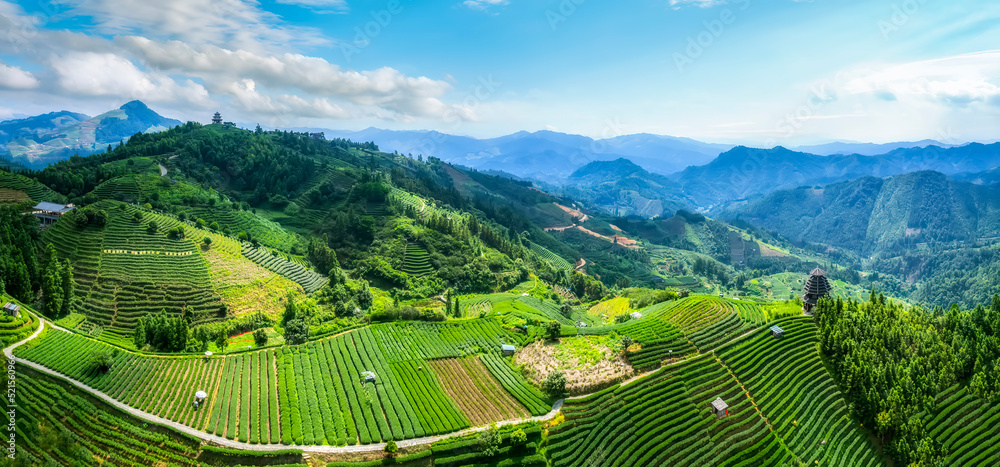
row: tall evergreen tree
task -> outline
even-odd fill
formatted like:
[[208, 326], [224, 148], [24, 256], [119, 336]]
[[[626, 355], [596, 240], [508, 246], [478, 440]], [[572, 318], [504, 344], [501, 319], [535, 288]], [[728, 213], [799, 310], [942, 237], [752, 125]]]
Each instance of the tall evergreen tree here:
[[61, 314], [63, 316], [68, 315], [72, 310], [73, 299], [75, 288], [75, 281], [73, 277], [73, 268], [68, 258], [66, 259], [61, 269], [61, 283], [63, 291], [63, 300]]
[[47, 255], [48, 259], [43, 272], [42, 285], [43, 310], [46, 315], [55, 318], [60, 317], [63, 309], [64, 294], [63, 290], [62, 281], [61, 264], [59, 260], [55, 248], [50, 243], [47, 247]]

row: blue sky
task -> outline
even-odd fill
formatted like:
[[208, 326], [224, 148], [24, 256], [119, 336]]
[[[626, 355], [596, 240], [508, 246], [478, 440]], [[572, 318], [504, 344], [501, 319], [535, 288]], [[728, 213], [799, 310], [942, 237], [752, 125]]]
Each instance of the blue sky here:
[[992, 27], [1000, 17], [1000, 5], [986, 1], [941, 1], [643, 0], [624, 2], [581, 0], [356, 1], [352, 0], [212, 1], [64, 0], [54, 3], [0, 1], [0, 53], [0, 118], [64, 109], [95, 115], [138, 97], [162, 114], [185, 120], [206, 120], [216, 109], [232, 120], [273, 125], [357, 129], [373, 126], [395, 129], [429, 129], [481, 137], [544, 129], [602, 137], [644, 132], [757, 145], [795, 145], [836, 139], [881, 142], [930, 138], [950, 142], [997, 139], [1000, 101], [1000, 28]]

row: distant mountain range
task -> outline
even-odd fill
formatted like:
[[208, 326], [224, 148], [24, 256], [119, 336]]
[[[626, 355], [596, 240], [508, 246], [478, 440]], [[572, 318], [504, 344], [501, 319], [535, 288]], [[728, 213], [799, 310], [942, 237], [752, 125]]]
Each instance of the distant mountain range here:
[[819, 187], [807, 187], [777, 191], [747, 205], [730, 210], [721, 216], [726, 219], [742, 219], [762, 227], [774, 230], [793, 240], [820, 243], [851, 250], [865, 256], [912, 246], [919, 243], [961, 241], [1000, 237], [1000, 186], [982, 186], [951, 179], [939, 172], [920, 171], [887, 178], [866, 177]]
[[950, 145], [934, 140], [924, 140], [913, 142], [897, 142], [882, 144], [850, 142], [835, 142], [823, 144], [813, 145], [798, 146], [790, 148], [796, 151], [820, 155], [848, 155], [853, 154], [873, 156], [888, 153], [896, 149], [913, 148], [924, 148], [929, 146], [946, 147], [953, 147], [956, 145]]
[[649, 172], [624, 157], [611, 161], [598, 161], [592, 162], [573, 172], [561, 186], [546, 186], [550, 190], [616, 216], [637, 216], [649, 218], [663, 215], [672, 216], [675, 211], [687, 205], [677, 185], [666, 176]]
[[177, 120], [164, 118], [139, 101], [131, 101], [116, 109], [94, 117], [66, 111], [51, 113], [29, 118], [0, 122], [0, 159], [6, 159], [8, 165], [20, 166], [37, 169], [54, 162], [68, 158], [75, 154], [85, 155], [105, 150], [107, 145], [116, 145], [136, 133], [161, 131], [183, 123]]
[[648, 134], [635, 134], [597, 140], [584, 136], [547, 131], [528, 132], [523, 131], [500, 137], [487, 139], [450, 135], [434, 131], [398, 131], [369, 128], [361, 131], [323, 130], [327, 137], [337, 137], [360, 141], [374, 141], [384, 151], [437, 157], [445, 161], [480, 170], [500, 170], [517, 176], [544, 179], [568, 177], [577, 169], [593, 161], [609, 161], [624, 157], [653, 173], [668, 174], [681, 170], [690, 165], [705, 164], [733, 146], [705, 143], [690, 139]]
[[947, 175], [984, 172], [1000, 165], [1000, 142], [987, 145], [973, 143], [964, 146], [945, 148], [934, 146], [919, 148], [896, 149], [888, 153], [876, 156], [848, 155], [823, 156], [793, 151], [785, 148], [761, 149], [738, 147], [724, 153], [710, 163], [702, 166], [688, 168], [671, 176], [694, 206], [704, 209], [717, 209], [735, 201], [750, 199], [779, 190], [809, 185], [822, 185], [869, 176], [885, 177], [926, 170], [938, 171]]

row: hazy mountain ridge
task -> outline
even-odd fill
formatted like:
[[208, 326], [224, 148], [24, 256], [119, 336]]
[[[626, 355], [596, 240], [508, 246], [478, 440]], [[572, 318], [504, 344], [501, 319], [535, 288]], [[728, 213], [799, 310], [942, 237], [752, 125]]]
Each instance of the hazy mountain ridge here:
[[596, 160], [612, 160], [625, 157], [649, 171], [664, 174], [672, 173], [691, 165], [706, 163], [733, 146], [700, 142], [692, 139], [648, 134], [635, 134], [597, 140], [584, 136], [548, 131], [527, 132], [523, 131], [495, 138], [481, 139], [446, 134], [435, 131], [398, 131], [370, 128], [358, 131], [323, 130], [328, 137], [348, 138], [357, 141], [376, 141], [383, 150], [415, 155], [434, 156], [446, 161], [481, 170], [501, 170], [522, 177], [567, 178], [574, 170]]
[[748, 199], [775, 191], [809, 185], [822, 185], [869, 176], [885, 177], [926, 170], [936, 171], [949, 175], [971, 172], [980, 172], [1000, 165], [1000, 143], [987, 145], [972, 143], [961, 147], [947, 148], [935, 147], [898, 149], [879, 156], [845, 155], [822, 156], [793, 151], [779, 146], [772, 149], [758, 149], [741, 146], [723, 154], [707, 165], [689, 168], [672, 176], [697, 207], [712, 209], [735, 200]]
[[665, 176], [649, 172], [626, 158], [620, 158], [612, 161], [598, 161], [592, 162], [573, 172], [562, 186], [549, 188], [559, 192], [570, 198], [576, 199], [595, 208], [616, 216], [638, 216], [648, 218], [656, 217], [666, 214], [671, 215], [678, 209], [684, 207], [688, 204], [675, 183]]
[[739, 218], [765, 228], [774, 230], [794, 240], [825, 244], [848, 249], [863, 255], [868, 255], [914, 247], [918, 244], [976, 240], [1000, 237], [1000, 187], [975, 185], [967, 182], [952, 180], [940, 172], [920, 171], [885, 179], [870, 177], [815, 188], [806, 187], [772, 193], [760, 200], [725, 213], [722, 217], [732, 219]]
[[[115, 145], [136, 133], [161, 131], [182, 124], [180, 121], [163, 117], [139, 101], [131, 101], [114, 110], [92, 117], [65, 111], [24, 119], [0, 123], [0, 128], [6, 124], [10, 127], [3, 130], [14, 137], [7, 142], [5, 157], [14, 163], [31, 168], [41, 168], [51, 163], [68, 158], [75, 154], [85, 155], [104, 150], [107, 145]], [[59, 123], [46, 126], [39, 123], [54, 119]]]

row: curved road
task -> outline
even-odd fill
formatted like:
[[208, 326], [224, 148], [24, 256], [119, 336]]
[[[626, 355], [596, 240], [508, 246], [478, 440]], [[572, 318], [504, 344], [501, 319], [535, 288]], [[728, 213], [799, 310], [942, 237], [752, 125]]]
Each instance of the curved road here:
[[[126, 413], [147, 421], [172, 428], [176, 430], [224, 447], [252, 451], [272, 451], [288, 449], [300, 449], [305, 452], [322, 453], [352, 453], [384, 450], [385, 443], [348, 446], [267, 444], [251, 444], [219, 437], [173, 421], [133, 408], [114, 399], [108, 395], [74, 379], [38, 364], [13, 356], [13, 350], [37, 337], [48, 323], [51, 328], [69, 332], [32, 313], [39, 320], [39, 327], [31, 336], [4, 349], [4, 354], [10, 359], [43, 373], [60, 378], [83, 390]], [[429, 444], [447, 438], [461, 436], [485, 430], [490, 427], [483, 426], [471, 428], [443, 435], [404, 440], [396, 442], [399, 447], [408, 447]], [[552, 411], [542, 416], [498, 422], [497, 425], [506, 425], [532, 421], [545, 421], [553, 418], [562, 406], [563, 400], [558, 400], [553, 406]]]

